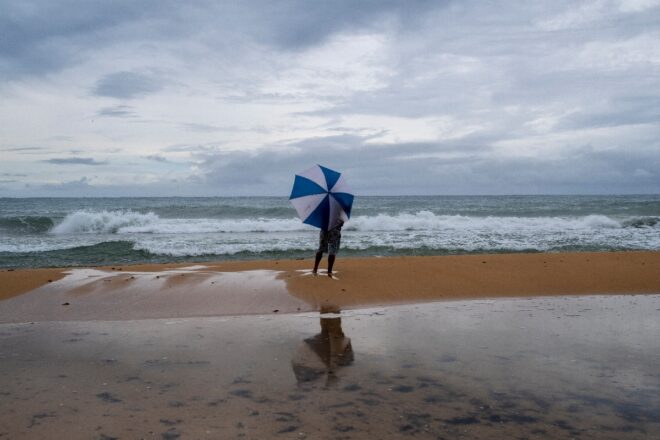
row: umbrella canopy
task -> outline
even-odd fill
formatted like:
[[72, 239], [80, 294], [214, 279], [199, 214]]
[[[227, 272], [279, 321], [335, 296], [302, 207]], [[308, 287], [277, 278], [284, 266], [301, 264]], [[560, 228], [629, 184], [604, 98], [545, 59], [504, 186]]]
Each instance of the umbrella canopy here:
[[290, 200], [303, 222], [326, 231], [335, 228], [341, 221], [345, 222], [349, 219], [354, 196], [350, 193], [345, 180], [341, 173], [322, 166], [317, 165], [296, 175], [291, 193]]

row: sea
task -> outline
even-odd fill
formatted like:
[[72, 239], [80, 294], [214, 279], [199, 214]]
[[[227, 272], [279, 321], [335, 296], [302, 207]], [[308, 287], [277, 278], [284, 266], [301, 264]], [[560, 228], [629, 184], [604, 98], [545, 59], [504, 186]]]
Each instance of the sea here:
[[[318, 230], [302, 223], [286, 197], [177, 198], [0, 198], [0, 268], [62, 267], [117, 264], [267, 259], [297, 259], [311, 257], [318, 244]], [[343, 227], [340, 257], [474, 254], [480, 253], [552, 252], [650, 250], [660, 250], [660, 195], [558, 196], [356, 196], [350, 221]]]

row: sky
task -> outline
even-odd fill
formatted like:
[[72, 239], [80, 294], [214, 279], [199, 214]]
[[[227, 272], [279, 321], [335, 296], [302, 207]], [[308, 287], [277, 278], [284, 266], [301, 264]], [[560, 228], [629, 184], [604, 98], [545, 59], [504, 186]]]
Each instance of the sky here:
[[318, 163], [344, 173], [354, 193], [364, 195], [565, 194], [660, 194], [660, 0], [522, 1], [256, 0], [252, 1], [96, 0], [0, 0], [0, 197], [47, 196], [288, 196], [295, 173]]

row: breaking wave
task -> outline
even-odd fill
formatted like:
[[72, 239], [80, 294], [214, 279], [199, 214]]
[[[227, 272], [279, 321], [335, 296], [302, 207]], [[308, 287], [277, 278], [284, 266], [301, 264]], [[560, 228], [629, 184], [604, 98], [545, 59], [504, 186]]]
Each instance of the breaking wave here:
[[50, 232], [54, 234], [102, 233], [118, 233], [122, 228], [148, 225], [158, 221], [158, 216], [153, 213], [144, 214], [132, 211], [92, 211], [82, 210], [70, 214], [65, 217], [62, 222], [52, 228]]
[[[346, 230], [359, 231], [440, 231], [444, 230], [507, 231], [533, 230], [542, 231], [619, 229], [620, 228], [659, 228], [660, 224], [658, 217], [636, 217], [620, 220], [603, 215], [591, 215], [580, 217], [501, 217], [489, 216], [485, 217], [454, 215], [439, 215], [429, 211], [420, 211], [413, 213], [402, 213], [394, 215], [380, 214], [373, 216], [355, 216], [346, 226]], [[162, 218], [152, 212], [144, 213], [132, 211], [77, 211], [66, 216], [61, 222], [50, 229], [51, 234], [189, 234], [248, 232], [284, 232], [307, 231], [311, 229], [295, 218]], [[38, 220], [45, 226], [52, 225], [52, 221]]]

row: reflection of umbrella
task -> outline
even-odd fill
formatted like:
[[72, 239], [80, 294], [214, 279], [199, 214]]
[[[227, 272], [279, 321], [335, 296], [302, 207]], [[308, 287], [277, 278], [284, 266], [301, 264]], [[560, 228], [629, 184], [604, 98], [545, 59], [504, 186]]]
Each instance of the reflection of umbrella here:
[[290, 197], [291, 202], [304, 223], [326, 230], [332, 229], [342, 221], [346, 222], [349, 218], [354, 196], [350, 194], [344, 178], [340, 173], [322, 166], [317, 165], [296, 175]]

